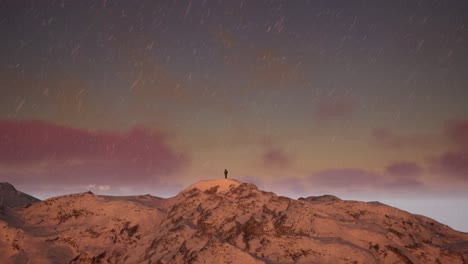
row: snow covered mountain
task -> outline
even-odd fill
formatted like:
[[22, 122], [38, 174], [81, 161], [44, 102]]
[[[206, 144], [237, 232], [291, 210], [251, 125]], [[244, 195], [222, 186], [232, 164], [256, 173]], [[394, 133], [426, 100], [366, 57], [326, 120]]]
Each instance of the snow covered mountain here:
[[227, 179], [198, 182], [183, 190], [175, 197], [164, 199], [148, 195], [127, 197], [98, 196], [91, 193], [75, 194], [48, 199], [28, 206], [21, 206], [8, 209], [4, 215], [0, 215], [0, 263], [241, 263], [245, 264], [252, 263], [466, 263], [468, 259], [468, 234], [456, 231], [427, 217], [416, 215], [376, 202], [343, 201], [334, 196], [312, 197], [296, 200], [259, 190], [255, 185]]

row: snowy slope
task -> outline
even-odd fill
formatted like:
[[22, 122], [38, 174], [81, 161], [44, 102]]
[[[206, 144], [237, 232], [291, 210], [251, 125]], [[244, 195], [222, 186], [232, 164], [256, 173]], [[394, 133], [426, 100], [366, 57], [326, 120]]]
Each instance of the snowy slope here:
[[224, 179], [195, 183], [174, 197], [166, 199], [151, 196], [115, 197], [96, 196], [90, 193], [78, 194], [52, 198], [25, 208], [20, 206], [9, 211], [9, 217], [0, 222], [0, 263], [47, 263], [263, 263], [463, 263], [468, 261], [468, 234], [458, 232], [429, 218], [412, 214], [382, 204], [340, 200], [333, 196], [295, 200], [259, 190], [255, 185]]
[[198, 189], [202, 191], [204, 191], [208, 190], [212, 188], [216, 188], [217, 192], [223, 192], [228, 191], [232, 188], [239, 186], [241, 182], [231, 179], [219, 179], [217, 180], [203, 180], [193, 184], [186, 188], [186, 189], [182, 191], [185, 192], [189, 191], [193, 189]]

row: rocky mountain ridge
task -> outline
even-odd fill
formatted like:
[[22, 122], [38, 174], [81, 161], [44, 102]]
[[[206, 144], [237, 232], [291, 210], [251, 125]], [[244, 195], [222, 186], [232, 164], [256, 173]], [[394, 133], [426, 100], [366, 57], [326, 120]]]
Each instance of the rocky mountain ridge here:
[[5, 182], [0, 182], [0, 208], [11, 207], [21, 206], [34, 203], [41, 201], [40, 200], [34, 197], [16, 190], [14, 186], [9, 183]]
[[341, 200], [332, 196], [312, 197], [296, 200], [259, 190], [255, 185], [228, 179], [199, 182], [187, 188], [174, 197], [165, 199], [148, 195], [127, 197], [98, 196], [91, 193], [76, 194], [52, 198], [26, 207], [22, 206], [8, 209], [0, 218], [0, 263], [99, 263], [466, 263], [468, 259], [468, 234], [456, 231], [427, 217], [412, 214], [383, 204]]

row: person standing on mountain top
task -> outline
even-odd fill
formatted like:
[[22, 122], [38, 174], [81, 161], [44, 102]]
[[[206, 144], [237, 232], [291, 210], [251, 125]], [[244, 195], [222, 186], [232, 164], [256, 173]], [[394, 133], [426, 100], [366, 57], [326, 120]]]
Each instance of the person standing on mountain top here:
[[228, 170], [226, 168], [224, 171], [225, 179], [227, 179]]

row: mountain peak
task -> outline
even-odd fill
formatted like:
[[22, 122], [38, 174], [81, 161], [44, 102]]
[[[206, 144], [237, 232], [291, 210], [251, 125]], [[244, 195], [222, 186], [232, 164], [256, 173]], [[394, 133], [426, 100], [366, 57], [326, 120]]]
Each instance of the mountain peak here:
[[194, 189], [198, 189], [201, 191], [205, 191], [216, 188], [216, 191], [219, 192], [229, 191], [232, 188], [237, 187], [243, 183], [233, 179], [216, 179], [214, 180], [202, 180], [198, 182], [191, 185], [182, 191], [182, 192], [186, 192], [191, 190]]
[[14, 186], [8, 182], [0, 182], [0, 190], [16, 190]]
[[0, 185], [0, 207], [10, 207], [21, 206], [33, 203], [40, 201], [40, 200], [36, 198], [24, 193], [19, 191], [11, 184], [7, 182], [1, 182]]

